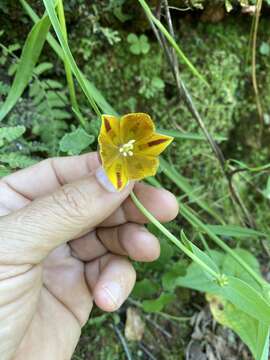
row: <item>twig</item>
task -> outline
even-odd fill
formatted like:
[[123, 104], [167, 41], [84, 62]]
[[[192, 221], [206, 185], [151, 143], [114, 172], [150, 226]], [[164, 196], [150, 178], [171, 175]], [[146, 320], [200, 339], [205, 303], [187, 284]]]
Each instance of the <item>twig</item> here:
[[150, 323], [158, 330], [164, 335], [169, 338], [172, 338], [172, 336], [169, 332], [164, 329], [158, 324], [148, 316], [146, 316], [145, 319]]
[[261, 144], [264, 121], [263, 123], [263, 111], [261, 103], [260, 98], [257, 81], [256, 72], [256, 57], [257, 37], [258, 31], [259, 21], [262, 5], [262, 0], [257, 0], [256, 5], [255, 19], [253, 35], [252, 40], [252, 81], [254, 92], [256, 104], [259, 120], [260, 125], [259, 136], [259, 144], [260, 142]]
[[149, 359], [153, 360], [157, 360], [157, 358], [153, 356], [153, 355], [147, 347], [145, 346], [144, 345], [141, 341], [139, 344], [139, 346], [145, 354], [149, 357]]
[[[248, 226], [253, 228], [256, 227], [255, 222], [242, 200], [237, 190], [231, 180], [231, 178], [227, 172], [226, 165], [226, 161], [224, 156], [221, 150], [211, 135], [208, 131], [205, 125], [192, 100], [192, 98], [185, 86], [184, 82], [182, 80], [179, 72], [178, 63], [174, 49], [169, 49], [167, 42], [162, 33], [157, 30], [152, 22], [150, 22], [159, 43], [164, 50], [169, 64], [172, 70], [176, 82], [178, 93], [179, 99], [184, 101], [185, 104], [203, 132], [208, 142], [220, 165], [224, 175], [228, 182], [230, 194], [231, 194], [232, 203], [240, 208], [244, 216], [244, 221]], [[169, 9], [167, 0], [164, 0], [164, 4], [166, 15], [168, 25], [171, 36], [175, 38]]]
[[125, 352], [126, 356], [128, 360], [132, 360], [132, 357], [127, 344], [125, 339], [120, 330], [117, 326], [112, 324], [111, 326], [114, 330], [122, 345]]

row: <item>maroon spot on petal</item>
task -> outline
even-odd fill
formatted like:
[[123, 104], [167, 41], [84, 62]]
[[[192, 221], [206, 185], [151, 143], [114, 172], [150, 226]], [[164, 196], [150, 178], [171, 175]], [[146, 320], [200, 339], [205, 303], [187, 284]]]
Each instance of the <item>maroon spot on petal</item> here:
[[121, 188], [123, 183], [122, 182], [121, 173], [119, 172], [116, 173], [117, 181], [117, 188], [120, 189]]
[[162, 143], [167, 141], [169, 139], [158, 139], [156, 140], [155, 140], [148, 142], [148, 146], [151, 146], [149, 147], [153, 146], [158, 145]]
[[104, 121], [106, 131], [109, 132], [111, 130], [111, 126], [108, 120], [108, 119], [105, 118]]

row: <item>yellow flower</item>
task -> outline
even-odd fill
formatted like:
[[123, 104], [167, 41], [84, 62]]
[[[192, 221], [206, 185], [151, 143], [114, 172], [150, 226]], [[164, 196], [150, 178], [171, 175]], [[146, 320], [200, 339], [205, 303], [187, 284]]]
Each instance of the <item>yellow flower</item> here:
[[146, 177], [155, 175], [159, 165], [158, 155], [173, 141], [172, 137], [156, 133], [154, 124], [150, 116], [144, 113], [133, 113], [122, 116], [120, 119], [114, 116], [108, 115], [102, 115], [102, 124], [98, 140], [100, 147], [100, 154], [103, 167], [108, 177], [115, 188], [119, 191], [125, 187], [129, 180], [140, 180]]

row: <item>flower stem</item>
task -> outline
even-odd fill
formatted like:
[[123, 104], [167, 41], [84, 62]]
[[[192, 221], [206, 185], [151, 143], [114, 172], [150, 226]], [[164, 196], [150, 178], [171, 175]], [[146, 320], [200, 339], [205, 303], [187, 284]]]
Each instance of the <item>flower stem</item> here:
[[145, 208], [133, 192], [131, 192], [131, 197], [133, 201], [139, 210], [147, 217], [149, 221], [159, 229], [169, 240], [189, 257], [211, 275], [214, 279], [218, 281], [218, 284], [221, 276], [221, 274], [219, 274], [212, 269], [191, 251], [169, 231]]
[[197, 228], [204, 232], [208, 234], [210, 238], [226, 252], [232, 256], [256, 281], [262, 288], [269, 287], [269, 284], [247, 264], [236, 252], [227, 245], [217, 236], [211, 231], [209, 231], [208, 227], [198, 218], [193, 214], [189, 207], [183, 204], [182, 203], [180, 212], [184, 216], [186, 220], [194, 226], [199, 227]]

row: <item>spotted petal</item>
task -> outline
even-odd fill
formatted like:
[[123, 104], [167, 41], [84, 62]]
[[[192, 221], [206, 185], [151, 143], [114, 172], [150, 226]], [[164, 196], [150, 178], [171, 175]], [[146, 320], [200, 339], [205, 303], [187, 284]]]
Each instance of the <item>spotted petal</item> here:
[[[117, 146], [120, 144], [120, 122], [118, 118], [114, 116], [108, 115], [102, 115], [102, 122], [100, 132], [100, 136], [102, 135], [104, 140], [104, 138], [106, 138], [112, 143]], [[101, 143], [100, 139], [99, 138], [99, 143]]]
[[168, 136], [156, 133], [155, 132], [152, 136], [147, 139], [147, 141], [142, 141], [138, 144], [135, 145], [134, 153], [139, 154], [146, 156], [159, 156], [165, 149], [173, 140], [173, 137]]
[[122, 158], [118, 157], [116, 160], [112, 162], [110, 166], [105, 166], [104, 169], [109, 179], [115, 188], [119, 191], [121, 191], [127, 184], [129, 179], [127, 173], [125, 164]]
[[148, 114], [142, 113], [132, 113], [123, 116], [120, 120], [120, 136], [122, 143], [126, 143], [131, 140], [141, 141], [142, 139], [146, 139], [151, 136], [151, 134], [155, 131], [155, 127], [153, 122], [151, 118]]
[[125, 159], [125, 162], [127, 174], [128, 178], [134, 180], [140, 180], [146, 177], [150, 176], [154, 176], [156, 173], [159, 165], [159, 161], [158, 158], [154, 157], [147, 156], [141, 155], [135, 155], [134, 153], [134, 156]]
[[120, 156], [119, 153], [118, 147], [113, 144], [111, 140], [107, 135], [101, 134], [99, 135], [100, 153], [99, 151], [102, 162], [102, 165], [107, 168], [111, 166], [114, 161]]

